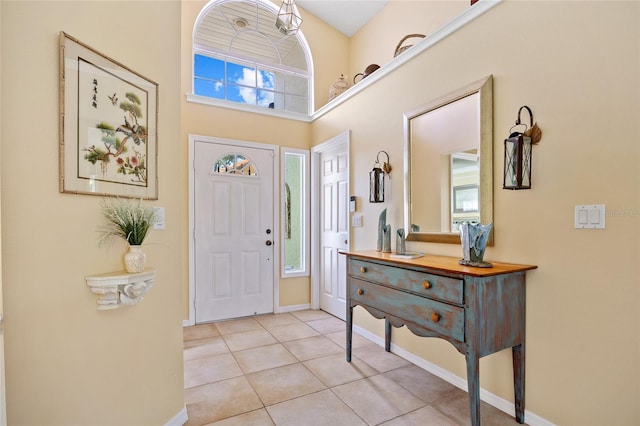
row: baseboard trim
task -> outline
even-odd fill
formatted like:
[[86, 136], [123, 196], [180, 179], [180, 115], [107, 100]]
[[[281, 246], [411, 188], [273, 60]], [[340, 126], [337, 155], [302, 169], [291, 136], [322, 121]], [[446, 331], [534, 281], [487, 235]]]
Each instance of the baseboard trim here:
[[188, 419], [188, 415], [187, 410], [185, 405], [180, 412], [179, 412], [171, 419], [164, 425], [167, 426], [182, 426], [187, 423]]
[[[467, 392], [468, 388], [466, 380], [438, 366], [415, 355], [392, 343], [391, 346], [391, 352], [429, 372], [455, 386]], [[485, 402], [512, 416], [515, 416], [515, 408], [514, 404], [482, 388], [480, 390], [480, 399]], [[530, 426], [555, 426], [555, 424], [525, 409], [525, 422]], [[353, 325], [353, 331], [380, 346], [384, 347], [384, 339], [358, 326]]]
[[[301, 304], [299, 305], [290, 305], [282, 307], [278, 307], [276, 313], [289, 313], [299, 311], [312, 309], [310, 304]], [[195, 321], [189, 319], [185, 319], [183, 322], [183, 327], [187, 327], [195, 325]]]
[[289, 313], [298, 311], [307, 310], [311, 309], [310, 304], [299, 304], [301, 305], [296, 305], [280, 306], [278, 309], [278, 313]]

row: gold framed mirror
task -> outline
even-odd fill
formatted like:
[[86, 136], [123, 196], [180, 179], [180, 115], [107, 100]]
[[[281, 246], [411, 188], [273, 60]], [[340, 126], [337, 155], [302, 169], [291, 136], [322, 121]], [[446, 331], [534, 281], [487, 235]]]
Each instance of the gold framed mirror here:
[[[460, 244], [459, 224], [465, 221], [487, 224], [493, 222], [493, 108], [492, 77], [491, 75], [406, 113], [403, 117], [405, 178], [404, 197], [404, 223], [407, 240], [442, 243]], [[487, 245], [493, 245], [493, 229]]]

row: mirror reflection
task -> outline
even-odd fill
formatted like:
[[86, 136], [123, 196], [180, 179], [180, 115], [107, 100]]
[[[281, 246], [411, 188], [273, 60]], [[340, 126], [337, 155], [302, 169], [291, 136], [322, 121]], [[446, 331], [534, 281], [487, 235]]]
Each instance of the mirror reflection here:
[[491, 76], [415, 110], [405, 114], [405, 219], [405, 227], [409, 232], [407, 240], [452, 243], [460, 243], [459, 228], [462, 222], [492, 223], [492, 113]]

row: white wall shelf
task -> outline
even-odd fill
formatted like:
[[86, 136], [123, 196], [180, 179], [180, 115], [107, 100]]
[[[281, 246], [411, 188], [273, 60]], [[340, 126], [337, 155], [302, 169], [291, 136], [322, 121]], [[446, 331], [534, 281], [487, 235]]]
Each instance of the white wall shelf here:
[[86, 283], [89, 287], [91, 292], [98, 295], [97, 306], [97, 310], [109, 310], [118, 308], [122, 306], [128, 306], [135, 305], [141, 302], [144, 296], [152, 287], [155, 276], [155, 269], [145, 269], [143, 272], [131, 274], [123, 271], [94, 275], [85, 277]]

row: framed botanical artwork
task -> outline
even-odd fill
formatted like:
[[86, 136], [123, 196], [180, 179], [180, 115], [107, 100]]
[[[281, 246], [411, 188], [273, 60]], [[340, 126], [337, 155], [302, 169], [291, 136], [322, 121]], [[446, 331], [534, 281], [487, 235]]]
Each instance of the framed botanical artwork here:
[[65, 33], [60, 32], [60, 109], [59, 184], [61, 192], [69, 193], [149, 199], [154, 200], [158, 198], [157, 152], [158, 84], [146, 78], [102, 54]]

